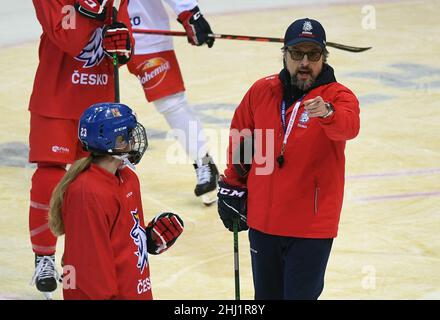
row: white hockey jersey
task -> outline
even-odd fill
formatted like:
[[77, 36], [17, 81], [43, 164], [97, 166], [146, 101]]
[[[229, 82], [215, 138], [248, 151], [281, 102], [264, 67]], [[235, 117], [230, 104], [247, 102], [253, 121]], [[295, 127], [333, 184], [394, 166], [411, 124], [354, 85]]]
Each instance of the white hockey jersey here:
[[[134, 29], [148, 29], [169, 30], [170, 28], [169, 17], [164, 6], [163, 1], [165, 1], [172, 9], [176, 15], [177, 15], [186, 10], [190, 10], [198, 4], [196, 0], [130, 0], [129, 3], [128, 10], [131, 22]], [[170, 36], [139, 34], [134, 34], [135, 42], [135, 54], [146, 54], [170, 50], [174, 49], [173, 48], [172, 36]]]

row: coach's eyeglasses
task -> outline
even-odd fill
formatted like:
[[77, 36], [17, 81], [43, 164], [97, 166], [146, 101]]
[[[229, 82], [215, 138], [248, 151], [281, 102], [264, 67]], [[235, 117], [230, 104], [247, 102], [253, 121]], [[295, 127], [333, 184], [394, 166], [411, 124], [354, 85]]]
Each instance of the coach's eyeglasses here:
[[318, 62], [321, 57], [323, 50], [313, 50], [306, 52], [296, 49], [292, 49], [286, 48], [285, 50], [289, 52], [292, 59], [296, 61], [299, 61], [303, 60], [304, 56], [307, 55], [308, 60], [314, 62]]

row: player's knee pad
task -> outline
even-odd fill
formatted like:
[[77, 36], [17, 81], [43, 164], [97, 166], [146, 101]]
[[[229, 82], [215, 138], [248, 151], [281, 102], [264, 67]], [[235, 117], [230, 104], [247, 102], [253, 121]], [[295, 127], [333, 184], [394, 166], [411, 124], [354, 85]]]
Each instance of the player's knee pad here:
[[186, 108], [187, 104], [188, 104], [187, 101], [186, 96], [184, 92], [179, 92], [179, 93], [168, 96], [157, 100], [153, 102], [153, 103], [158, 111], [159, 112], [164, 115], [170, 114], [175, 112], [182, 108]]

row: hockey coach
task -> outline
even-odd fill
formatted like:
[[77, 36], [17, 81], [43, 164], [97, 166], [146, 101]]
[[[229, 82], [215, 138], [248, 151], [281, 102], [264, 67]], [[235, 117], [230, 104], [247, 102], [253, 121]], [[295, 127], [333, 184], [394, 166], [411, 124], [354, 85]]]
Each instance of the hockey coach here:
[[[256, 81], [250, 88], [237, 108], [232, 119], [228, 152], [228, 165], [220, 179], [218, 197], [218, 211], [225, 227], [232, 231], [234, 217], [240, 217], [238, 231], [249, 229], [249, 235], [255, 299], [318, 299], [323, 290], [325, 272], [333, 241], [337, 234], [343, 200], [345, 169], [345, 142], [358, 136], [360, 124], [358, 99], [350, 89], [337, 82], [333, 68], [327, 63], [328, 55], [325, 30], [317, 20], [305, 18], [293, 22], [286, 30], [282, 52], [284, 66], [280, 73]], [[265, 162], [261, 161], [261, 155], [265, 155]]]

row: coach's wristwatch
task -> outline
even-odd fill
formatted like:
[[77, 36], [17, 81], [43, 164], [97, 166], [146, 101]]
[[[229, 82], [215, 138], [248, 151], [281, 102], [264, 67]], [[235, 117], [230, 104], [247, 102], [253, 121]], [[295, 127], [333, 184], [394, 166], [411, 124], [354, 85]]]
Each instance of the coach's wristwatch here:
[[335, 110], [332, 104], [330, 103], [325, 103], [325, 105], [327, 109], [327, 112], [324, 116], [320, 117], [324, 119], [326, 118], [333, 114], [334, 110]]

